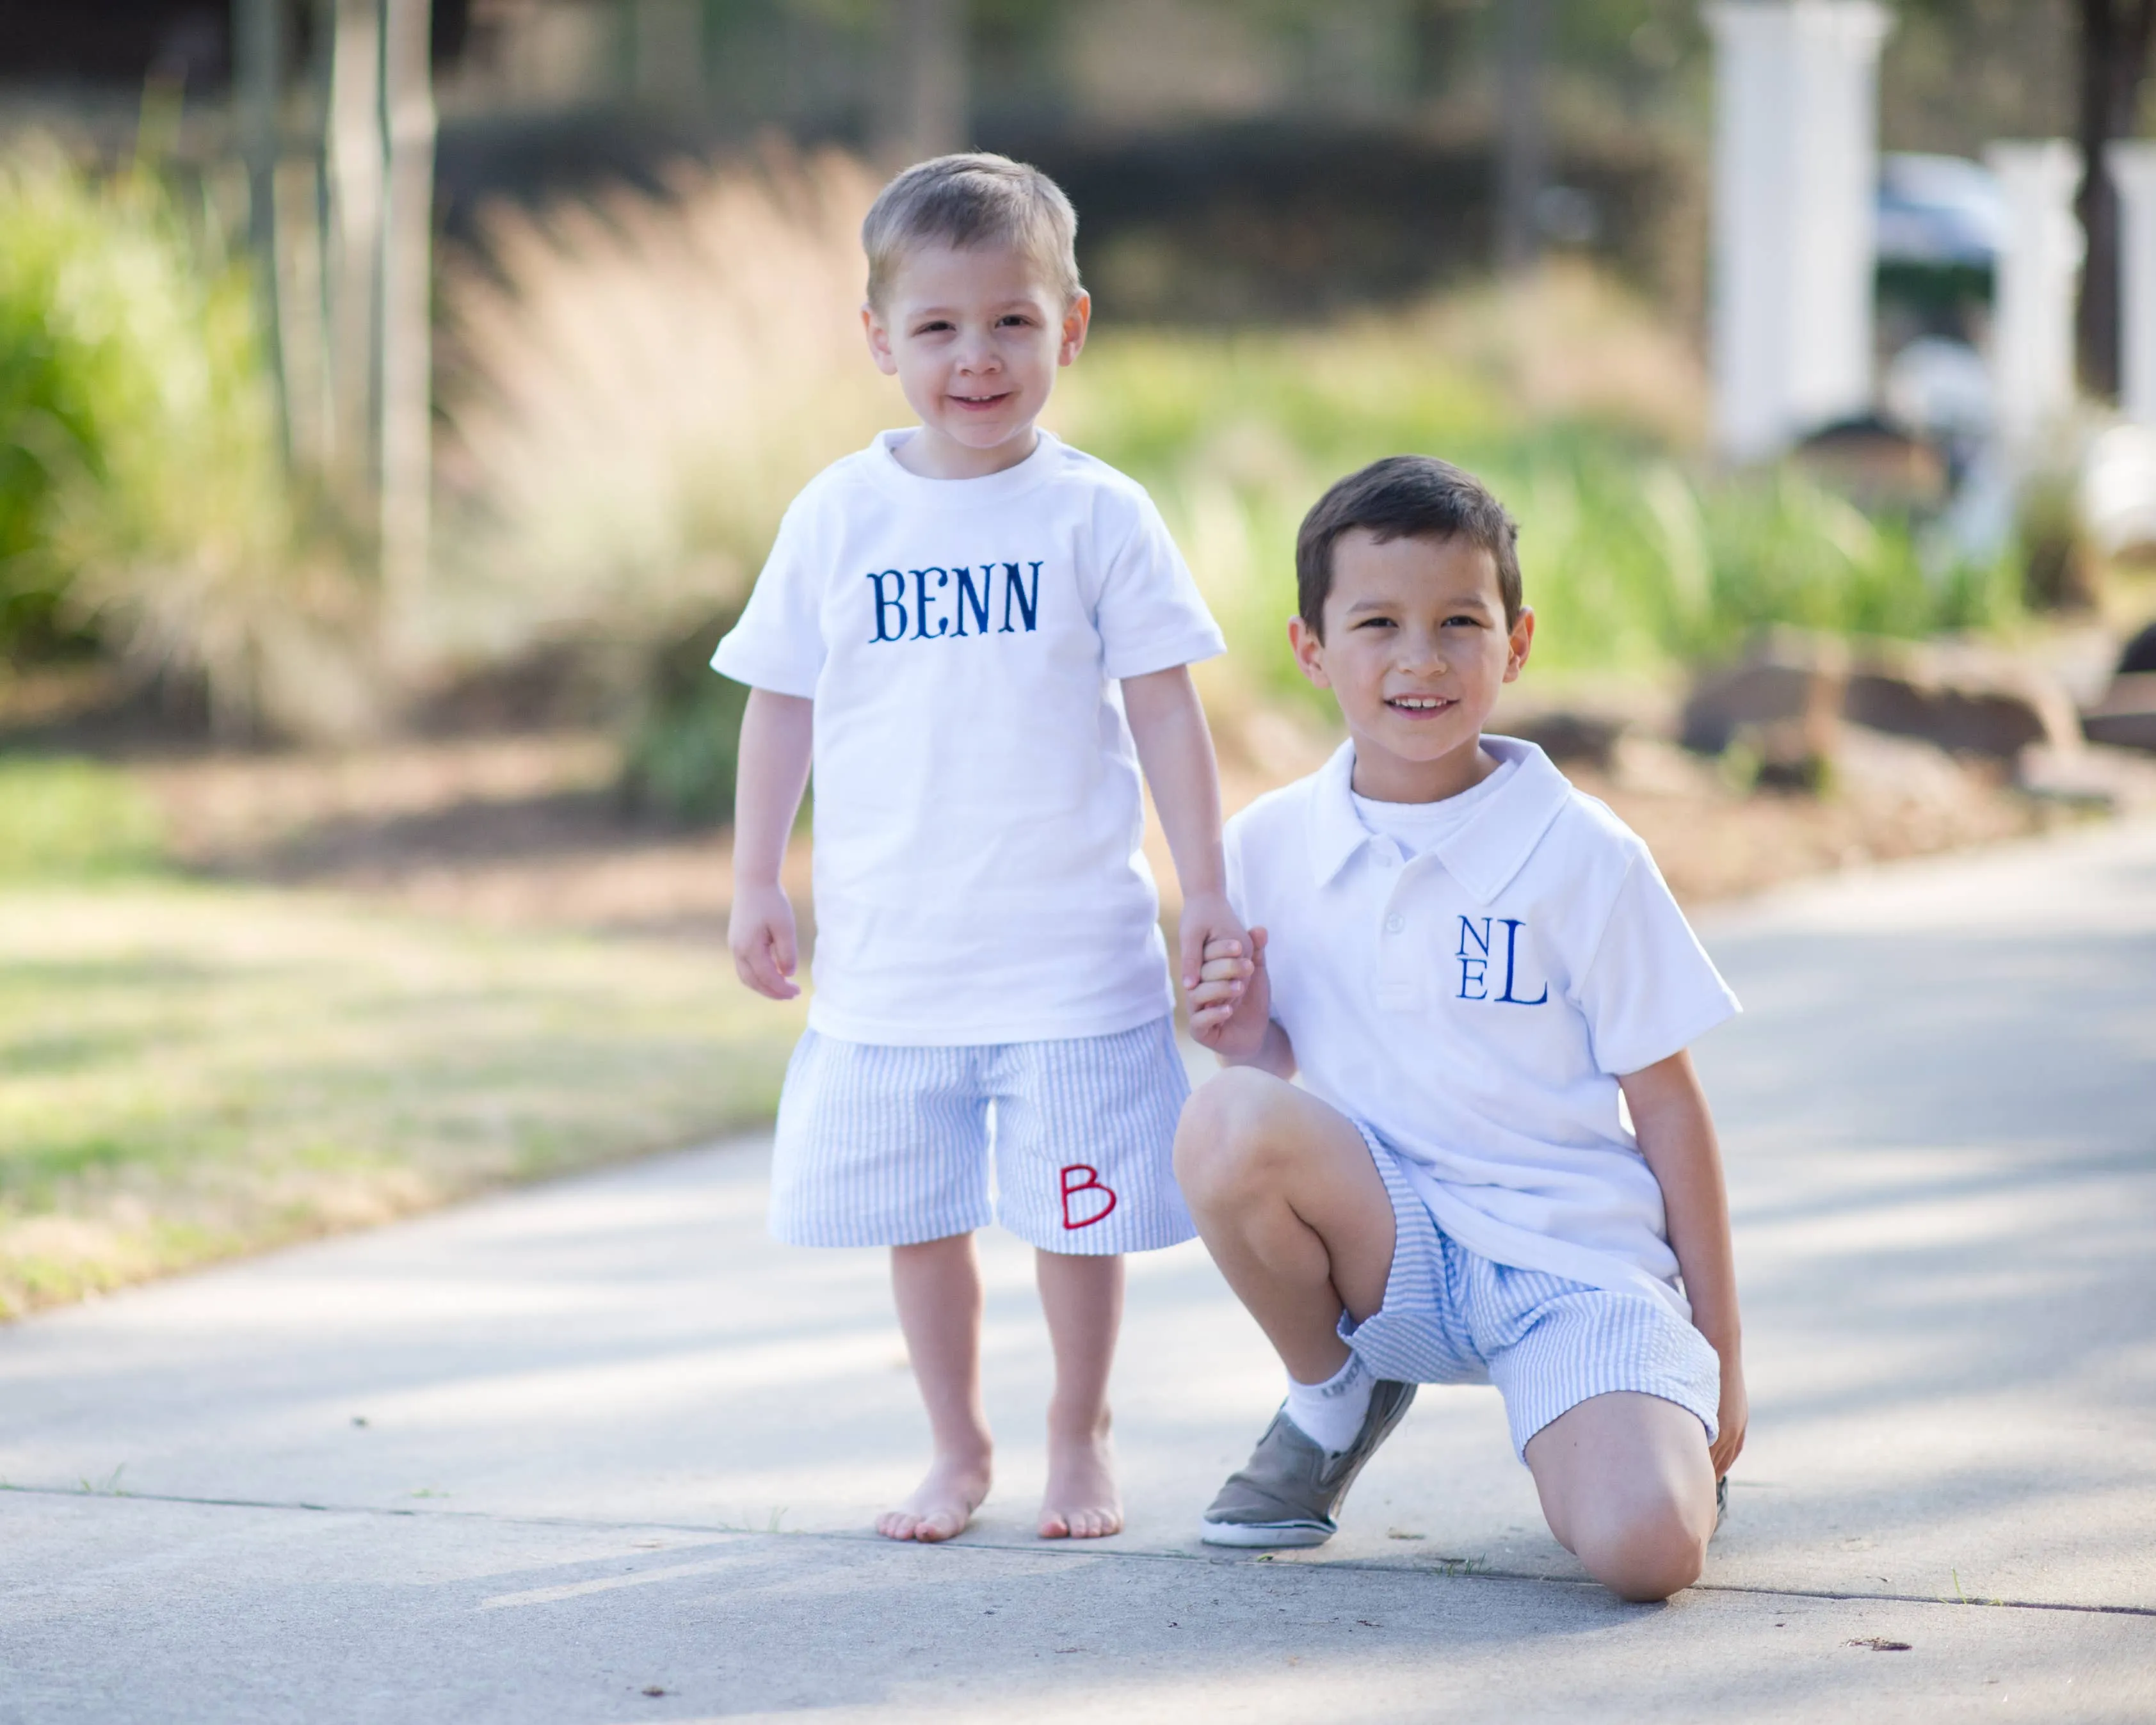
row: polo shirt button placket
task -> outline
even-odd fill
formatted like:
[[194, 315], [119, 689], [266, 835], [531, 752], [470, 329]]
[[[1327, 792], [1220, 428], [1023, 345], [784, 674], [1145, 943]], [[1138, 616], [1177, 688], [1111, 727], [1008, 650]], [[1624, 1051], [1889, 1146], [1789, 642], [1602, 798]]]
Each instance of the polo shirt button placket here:
[[1414, 962], [1414, 943], [1399, 938], [1407, 931], [1408, 919], [1399, 909], [1389, 907], [1381, 922], [1382, 937], [1378, 954], [1378, 993], [1381, 1004], [1388, 1010], [1413, 1012], [1425, 1007], [1427, 981]]

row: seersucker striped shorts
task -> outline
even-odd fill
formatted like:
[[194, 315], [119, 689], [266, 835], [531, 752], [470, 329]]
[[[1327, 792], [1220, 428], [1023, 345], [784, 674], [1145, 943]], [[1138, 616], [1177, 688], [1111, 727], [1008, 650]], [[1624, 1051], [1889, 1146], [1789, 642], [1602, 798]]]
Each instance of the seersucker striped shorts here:
[[1392, 1200], [1397, 1229], [1394, 1254], [1381, 1310], [1358, 1326], [1343, 1315], [1339, 1332], [1378, 1378], [1431, 1384], [1493, 1384], [1503, 1398], [1516, 1455], [1546, 1425], [1592, 1396], [1625, 1390], [1655, 1395], [1682, 1406], [1702, 1421], [1711, 1443], [1717, 1432], [1720, 1384], [1719, 1358], [1700, 1332], [1652, 1295], [1601, 1288], [1549, 1273], [1497, 1264], [1445, 1235], [1399, 1168], [1395, 1153], [1365, 1126], [1360, 1129]]
[[1090, 1038], [972, 1046], [899, 1046], [855, 1043], [807, 1030], [792, 1055], [780, 1102], [774, 1147], [770, 1231], [786, 1244], [838, 1247], [914, 1244], [972, 1231], [995, 1220], [1038, 1249], [1090, 1256], [1163, 1248], [1193, 1238], [1195, 1231], [1173, 1175], [1172, 1140], [1189, 1086], [1168, 1016], [1127, 1031]]

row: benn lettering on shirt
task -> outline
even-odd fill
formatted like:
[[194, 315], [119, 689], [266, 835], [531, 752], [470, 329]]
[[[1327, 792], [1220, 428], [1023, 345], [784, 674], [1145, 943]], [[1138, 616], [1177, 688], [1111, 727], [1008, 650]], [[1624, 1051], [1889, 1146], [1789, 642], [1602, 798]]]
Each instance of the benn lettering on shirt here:
[[[977, 583], [973, 566], [929, 567], [903, 571], [895, 568], [869, 572], [864, 578], [872, 584], [875, 629], [869, 644], [908, 639], [966, 639], [970, 615], [976, 636], [991, 634], [990, 616], [1000, 592], [1002, 623], [993, 634], [1033, 633], [1037, 629], [1041, 561], [1031, 561], [1022, 567], [1030, 573], [1022, 577], [1019, 562], [982, 563]], [[909, 635], [909, 580], [912, 603]]]

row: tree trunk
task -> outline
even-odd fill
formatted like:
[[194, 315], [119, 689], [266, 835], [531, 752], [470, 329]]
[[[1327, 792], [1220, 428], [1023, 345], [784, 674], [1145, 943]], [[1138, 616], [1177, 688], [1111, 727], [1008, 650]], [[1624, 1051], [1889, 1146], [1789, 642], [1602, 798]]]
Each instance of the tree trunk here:
[[430, 82], [430, 0], [385, 0], [382, 105], [387, 149], [386, 203], [381, 249], [380, 431], [380, 515], [383, 577], [398, 618], [408, 621], [429, 565], [431, 486], [431, 248], [436, 116]]
[[1507, 0], [1500, 22], [1499, 123], [1496, 182], [1496, 260], [1502, 272], [1517, 275], [1532, 268], [1541, 252], [1537, 203], [1547, 174], [1547, 140], [1541, 89], [1542, 59], [1547, 23], [1545, 0]]
[[384, 157], [382, 119], [382, 0], [326, 0], [331, 39], [326, 148], [331, 222], [326, 292], [333, 437], [331, 462], [354, 501], [369, 495], [378, 477], [375, 436], [377, 400], [375, 391], [381, 224], [382, 220]]
[[893, 169], [968, 147], [969, 110], [967, 0], [892, 0], [887, 9], [892, 59], [886, 77], [880, 152]]
[[290, 418], [281, 344], [276, 177], [281, 143], [280, 113], [285, 59], [283, 0], [234, 0], [234, 36], [236, 61], [234, 90], [239, 137], [250, 190], [249, 231], [263, 342], [275, 383], [280, 434], [288, 458], [291, 451]]
[[2085, 167], [2075, 206], [2087, 241], [2076, 314], [2076, 340], [2082, 384], [2090, 395], [2115, 401], [2120, 387], [2119, 218], [2117, 195], [2104, 167], [2105, 146], [2113, 140], [2133, 136], [2156, 15], [2156, 0], [2080, 0], [2079, 138]]

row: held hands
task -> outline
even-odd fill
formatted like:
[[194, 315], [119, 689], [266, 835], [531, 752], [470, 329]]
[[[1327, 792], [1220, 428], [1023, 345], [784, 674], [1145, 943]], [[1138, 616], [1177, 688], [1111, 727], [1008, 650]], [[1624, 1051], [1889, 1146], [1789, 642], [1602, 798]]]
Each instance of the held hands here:
[[1265, 929], [1255, 927], [1245, 937], [1237, 932], [1215, 937], [1204, 944], [1197, 986], [1188, 990], [1193, 1039], [1224, 1060], [1237, 1061], [1256, 1055], [1265, 1044], [1270, 1019], [1270, 985], [1265, 966]]
[[729, 918], [728, 942], [740, 979], [754, 991], [775, 1000], [792, 999], [802, 993], [798, 984], [790, 980], [798, 963], [796, 924], [791, 906], [783, 888], [773, 882], [757, 886], [737, 886]]

